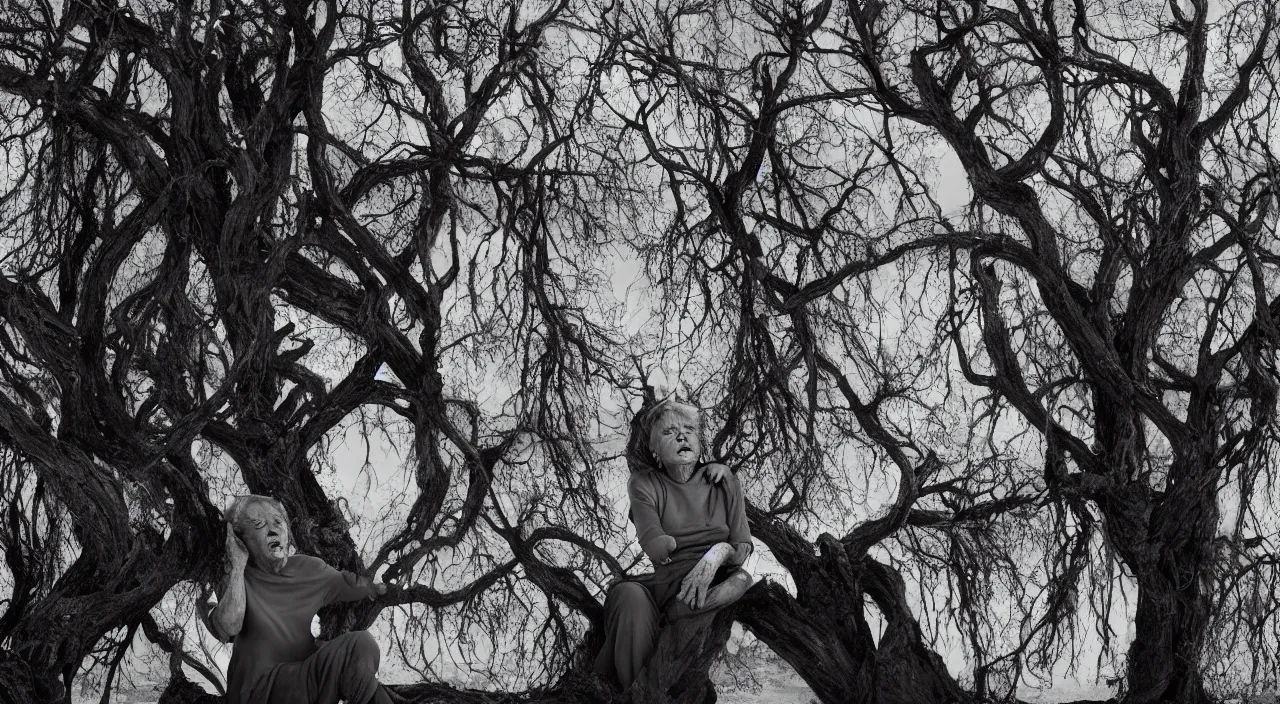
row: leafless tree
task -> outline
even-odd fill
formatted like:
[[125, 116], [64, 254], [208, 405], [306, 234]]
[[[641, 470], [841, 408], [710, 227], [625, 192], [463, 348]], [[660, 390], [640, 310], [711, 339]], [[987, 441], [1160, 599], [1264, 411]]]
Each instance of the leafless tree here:
[[[1268, 563], [1275, 516], [1265, 513], [1276, 398], [1274, 315], [1280, 310], [1275, 273], [1273, 110], [1276, 88], [1276, 8], [1272, 2], [1032, 2], [941, 4], [849, 2], [837, 51], [857, 64], [887, 118], [919, 125], [951, 148], [968, 177], [974, 199], [968, 217], [950, 218], [916, 242], [949, 257], [951, 303], [945, 322], [965, 379], [990, 393], [992, 413], [1009, 413], [1042, 436], [1044, 483], [1072, 519], [1061, 524], [1067, 559], [1054, 579], [1080, 589], [1091, 536], [1097, 534], [1136, 589], [1134, 637], [1127, 651], [1126, 702], [1207, 702], [1203, 676], [1207, 645], [1225, 632], [1211, 627], [1215, 604], [1240, 603], [1239, 582], [1219, 577], [1228, 553], [1227, 574], [1249, 575]], [[1223, 487], [1233, 487], [1236, 517], [1224, 523]]]
[[[1013, 574], [1016, 526], [1043, 496], [1043, 485], [1017, 453], [994, 447], [995, 425], [949, 388], [945, 341], [933, 331], [946, 312], [946, 290], [933, 283], [946, 274], [916, 239], [936, 222], [937, 206], [924, 173], [929, 143], [886, 120], [858, 62], [828, 48], [845, 18], [835, 4], [700, 3], [625, 3], [606, 17], [605, 30], [620, 47], [602, 85], [599, 112], [619, 131], [626, 173], [655, 193], [652, 213], [634, 233], [665, 304], [661, 328], [672, 333], [651, 343], [680, 367], [703, 404], [714, 408], [720, 429], [713, 443], [717, 456], [741, 467], [749, 489], [752, 530], [795, 583], [795, 597], [775, 582], [756, 587], [739, 608], [738, 619], [799, 672], [822, 701], [942, 702], [1011, 695], [1015, 677], [997, 692], [987, 690], [987, 672], [1010, 659], [990, 635], [991, 610], [982, 595], [1001, 574]], [[944, 621], [965, 628], [978, 666], [976, 692], [964, 692], [928, 644], [899, 566], [906, 564], [954, 596]], [[859, 484], [884, 476], [895, 492], [873, 518], [856, 519]], [[868, 621], [867, 596], [886, 625], [877, 644]]]
[[[599, 512], [591, 440], [600, 383], [611, 389], [614, 341], [596, 296], [602, 277], [590, 255], [605, 237], [604, 177], [569, 148], [585, 97], [574, 51], [545, 49], [566, 44], [591, 52], [568, 1], [531, 7], [507, 3], [211, 2], [7, 4], [0, 19], [0, 77], [7, 169], [3, 200], [5, 257], [0, 285], [0, 432], [4, 449], [5, 556], [14, 589], [0, 620], [0, 690], [19, 700], [61, 701], [86, 658], [99, 657], [112, 674], [138, 627], [163, 642], [147, 612], [178, 583], [209, 583], [218, 559], [219, 513], [210, 496], [243, 489], [280, 498], [289, 510], [299, 548], [347, 570], [381, 572], [399, 587], [373, 602], [322, 614], [325, 634], [367, 625], [387, 607], [454, 609], [455, 627], [522, 625], [512, 599], [549, 621], [525, 648], [517, 669], [535, 685], [563, 672], [585, 625], [599, 619], [600, 604], [572, 568], [585, 561], [599, 581], [622, 568], [599, 543], [616, 526]], [[357, 550], [344, 504], [317, 480], [317, 456], [353, 417], [380, 424], [412, 449], [403, 509], [366, 555]], [[481, 394], [485, 374], [512, 391], [501, 399]]]
[[[917, 509], [936, 449], [903, 436], [878, 413], [907, 386], [890, 376], [874, 348], [881, 385], [857, 384], [856, 310], [877, 312], [856, 294], [857, 278], [901, 261], [934, 275], [930, 289], [948, 291], [945, 311], [919, 306], [949, 338], [958, 376], [986, 394], [987, 417], [1040, 434], [1041, 478], [1008, 476], [992, 507], [1014, 509], [1045, 487], [1051, 499], [1043, 606], [1025, 613], [1022, 642], [974, 671], [978, 696], [1006, 692], [1027, 660], [1059, 652], [1086, 590], [1105, 637], [1114, 605], [1116, 566], [1137, 586], [1135, 637], [1126, 657], [1128, 701], [1204, 701], [1205, 649], [1257, 648], [1245, 672], [1259, 682], [1274, 681], [1272, 647], [1260, 647], [1275, 625], [1266, 607], [1274, 515], [1265, 514], [1275, 383], [1272, 318], [1276, 309], [1271, 128], [1276, 53], [1272, 4], [1048, 3], [850, 4], [662, 3], [619, 16], [610, 29], [626, 49], [617, 66], [630, 99], [611, 101], [618, 126], [636, 135], [673, 216], [651, 245], [651, 267], [668, 277], [666, 294], [694, 319], [681, 343], [726, 348], [724, 419], [738, 456], [750, 461], [769, 429], [810, 439], [832, 391], [857, 423], [848, 423], [903, 471], [893, 511], [840, 541], [855, 565], [869, 546], [934, 513]], [[968, 217], [942, 217], [918, 168], [922, 150], [945, 145], [958, 157], [974, 194]], [[753, 516], [758, 533], [795, 577], [802, 607], [822, 602], [803, 591], [810, 550], [802, 540], [774, 538], [758, 507]], [[809, 651], [789, 657], [802, 673], [845, 670]], [[970, 499], [990, 474], [938, 484]], [[1227, 486], [1233, 524], [1220, 532], [1219, 500]], [[856, 661], [867, 648], [852, 627], [846, 650]], [[771, 498], [805, 493], [783, 482]], [[894, 291], [910, 290], [911, 278], [901, 275]], [[788, 563], [788, 544], [806, 559]], [[819, 694], [821, 676], [804, 674]], [[840, 682], [829, 693], [856, 691]], [[1247, 606], [1245, 624], [1232, 605]]]
[[[744, 472], [753, 531], [796, 587], [765, 581], [722, 615], [693, 624], [692, 650], [663, 646], [636, 701], [704, 697], [707, 669], [736, 618], [797, 669], [823, 701], [935, 702], [1010, 697], [1026, 667], [1047, 667], [1068, 648], [1081, 612], [1111, 618], [1116, 575], [1137, 587], [1136, 637], [1127, 654], [1129, 702], [1205, 701], [1205, 653], [1253, 653], [1243, 668], [1257, 681], [1275, 680], [1273, 517], [1258, 500], [1272, 488], [1276, 292], [1270, 111], [1276, 48], [1272, 4], [1054, 3], [779, 3], [225, 2], [10, 4], [0, 11], [0, 105], [6, 161], [0, 277], [0, 534], [11, 591], [0, 617], [0, 683], [13, 697], [58, 700], [87, 663], [111, 679], [138, 630], [180, 665], [199, 662], [151, 611], [171, 589], [198, 591], [217, 571], [218, 496], [245, 489], [277, 496], [289, 507], [300, 548], [348, 570], [378, 571], [401, 586], [375, 602], [324, 613], [327, 636], [396, 613], [395, 648], [477, 632], [516, 643], [512, 659], [473, 664], [500, 686], [534, 687], [528, 697], [607, 696], [583, 676], [598, 635], [604, 586], [634, 565], [617, 521], [600, 510], [602, 465], [592, 444], [605, 395], [638, 386], [628, 352], [681, 360], [697, 400], [714, 413], [714, 453]], [[411, 449], [402, 493], [381, 521], [355, 516], [318, 478], [330, 444], [353, 423]], [[611, 321], [601, 250], [631, 246], [643, 256], [659, 315], [634, 347]], [[963, 217], [941, 213], [931, 159], [944, 144], [959, 158], [973, 193]], [[940, 628], [958, 629], [974, 662], [972, 691], [964, 691], [929, 644]], [[995, 637], [994, 597], [1017, 610], [1015, 642]], [[884, 505], [859, 514], [863, 481], [888, 487]], [[463, 700], [472, 696], [427, 682], [413, 693]], [[943, 593], [940, 610], [924, 609], [923, 591]], [[1039, 551], [1036, 579], [1020, 560]]]

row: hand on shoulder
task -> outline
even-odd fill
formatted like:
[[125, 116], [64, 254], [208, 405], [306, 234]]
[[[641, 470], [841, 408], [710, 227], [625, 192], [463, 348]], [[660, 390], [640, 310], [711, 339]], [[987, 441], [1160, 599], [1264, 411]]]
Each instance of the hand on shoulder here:
[[703, 470], [704, 479], [711, 483], [720, 483], [726, 480], [735, 477], [728, 466], [721, 463], [713, 462], [704, 465]]

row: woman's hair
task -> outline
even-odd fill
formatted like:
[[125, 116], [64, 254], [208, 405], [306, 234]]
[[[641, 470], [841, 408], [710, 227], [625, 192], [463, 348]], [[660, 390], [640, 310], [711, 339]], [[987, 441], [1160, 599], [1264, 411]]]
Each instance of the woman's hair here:
[[650, 447], [650, 441], [653, 428], [665, 415], [674, 414], [695, 422], [702, 451], [706, 452], [706, 423], [705, 414], [694, 405], [669, 397], [641, 408], [633, 418], [631, 425], [631, 434], [627, 449], [628, 464], [633, 472], [660, 468], [660, 463]]

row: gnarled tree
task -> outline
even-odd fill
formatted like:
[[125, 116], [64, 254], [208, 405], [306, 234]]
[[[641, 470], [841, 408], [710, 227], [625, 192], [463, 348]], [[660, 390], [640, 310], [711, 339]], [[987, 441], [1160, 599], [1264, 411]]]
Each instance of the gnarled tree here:
[[[660, 315], [630, 351], [688, 362], [685, 376], [720, 428], [713, 452], [744, 470], [753, 530], [796, 587], [766, 582], [704, 628], [680, 697], [706, 694], [706, 668], [735, 617], [797, 668], [823, 701], [943, 701], [1008, 695], [1026, 663], [1055, 656], [1090, 568], [1111, 564], [1089, 552], [1101, 538], [1139, 592], [1127, 694], [1131, 701], [1204, 701], [1202, 654], [1267, 643], [1270, 518], [1250, 499], [1270, 487], [1276, 301], [1270, 113], [1276, 52], [1272, 3], [958, 3], [543, 3], [205, 0], [173, 3], [11, 3], [0, 10], [0, 112], [5, 122], [0, 283], [0, 540], [12, 589], [0, 617], [0, 692], [22, 699], [58, 700], [85, 663], [97, 663], [108, 682], [139, 630], [182, 663], [184, 647], [148, 614], [174, 586], [206, 583], [216, 574], [219, 499], [241, 490], [277, 495], [289, 509], [300, 548], [345, 569], [377, 572], [399, 585], [380, 600], [323, 614], [326, 636], [396, 613], [395, 643], [408, 650], [456, 634], [486, 638], [494, 657], [469, 664], [502, 688], [537, 688], [532, 697], [581, 693], [607, 581], [635, 566], [616, 517], [605, 515], [594, 438], [603, 394], [632, 383], [598, 251], [625, 238], [644, 256]], [[404, 476], [385, 466], [365, 469], [396, 496], [380, 519], [356, 516], [322, 474], [331, 444], [355, 421], [376, 425], [410, 450]], [[967, 218], [941, 218], [927, 154], [946, 143], [968, 174], [974, 200]], [[964, 692], [928, 645], [928, 628], [958, 628], [975, 663], [974, 692]], [[1044, 535], [1046, 591], [1020, 584], [1018, 530]], [[997, 574], [1019, 612], [1015, 642], [998, 642], [990, 608]], [[857, 514], [862, 479], [889, 487], [874, 518]], [[1228, 483], [1237, 506], [1220, 538], [1219, 488]], [[470, 696], [428, 682], [414, 692], [461, 700]], [[944, 613], [922, 613], [926, 591], [944, 592]], [[1274, 677], [1274, 656], [1264, 647], [1253, 676]], [[1155, 19], [1153, 35], [1130, 35], [1134, 18]], [[660, 676], [639, 698], [673, 696]], [[868, 596], [886, 626], [877, 644]]]
[[[1275, 273], [1273, 117], [1276, 89], [1276, 6], [1268, 2], [1014, 2], [941, 4], [850, 2], [838, 52], [856, 63], [885, 116], [919, 125], [951, 148], [968, 177], [973, 199], [968, 217], [946, 219], [916, 244], [935, 248], [950, 262], [952, 309], [945, 321], [966, 380], [990, 392], [993, 412], [1009, 414], [1042, 435], [1045, 485], [1072, 517], [1061, 530], [1081, 551], [1095, 525], [1136, 591], [1134, 634], [1127, 653], [1126, 702], [1207, 702], [1202, 670], [1215, 602], [1232, 601], [1233, 580], [1218, 581], [1221, 487], [1235, 485], [1241, 520], [1224, 530], [1236, 553], [1261, 557], [1267, 535], [1249, 535], [1247, 525], [1264, 526], [1259, 468], [1266, 464], [1276, 405], [1275, 317], [1280, 308]], [[1082, 569], [1063, 572], [1073, 583]]]
[[[886, 560], [905, 560], [926, 572], [942, 563], [942, 587], [960, 591], [948, 614], [954, 626], [990, 622], [988, 604], [973, 591], [1011, 563], [1013, 538], [1005, 515], [1030, 506], [1042, 495], [1017, 454], [984, 446], [991, 421], [967, 413], [963, 399], [945, 394], [949, 370], [932, 327], [945, 311], [945, 291], [928, 283], [929, 262], [911, 236], [930, 229], [936, 209], [926, 177], [927, 154], [890, 127], [873, 103], [858, 64], [827, 49], [846, 16], [833, 2], [779, 6], [750, 2], [626, 4], [607, 16], [605, 30], [619, 47], [597, 110], [618, 130], [631, 176], [654, 190], [654, 216], [640, 223], [636, 237], [662, 301], [654, 352], [681, 366], [696, 398], [714, 409], [720, 429], [713, 443], [715, 455], [743, 468], [753, 532], [796, 585], [794, 596], [778, 584], [764, 584], [745, 599], [737, 616], [768, 646], [787, 660], [823, 701], [945, 702], [970, 699], [927, 643], [899, 568]], [[873, 518], [855, 514], [860, 486], [883, 475], [892, 489]], [[1001, 656], [996, 639], [978, 637], [976, 624], [971, 653], [980, 665]], [[870, 596], [886, 627], [877, 645], [866, 606]], [[927, 567], [925, 558], [938, 549], [948, 557]]]
[[[367, 625], [386, 607], [441, 609], [468, 604], [457, 628], [510, 613], [491, 604], [513, 598], [551, 615], [549, 626], [524, 649], [520, 674], [536, 684], [562, 672], [582, 623], [557, 611], [566, 602], [592, 622], [601, 608], [577, 574], [547, 557], [546, 543], [580, 544], [598, 577], [621, 569], [605, 549], [556, 527], [569, 522], [591, 535], [606, 535], [613, 525], [598, 513], [590, 433], [598, 381], [607, 377], [612, 346], [596, 294], [601, 279], [581, 250], [599, 236], [598, 185], [578, 184], [585, 172], [566, 148], [581, 112], [569, 52], [542, 51], [549, 43], [574, 41], [569, 3], [550, 2], [535, 11], [502, 3], [411, 4], [211, 1], [172, 3], [13, 3], [0, 10], [0, 99], [8, 164], [3, 201], [5, 260], [0, 282], [0, 433], [4, 446], [5, 555], [14, 588], [0, 620], [0, 690], [19, 700], [64, 701], [72, 679], [90, 656], [103, 655], [112, 672], [153, 606], [177, 583], [210, 581], [218, 561], [219, 498], [243, 489], [279, 497], [289, 510], [299, 548], [349, 571], [378, 571], [398, 587], [376, 601], [323, 614], [324, 635]], [[402, 506], [366, 554], [358, 550], [344, 504], [316, 476], [328, 442], [352, 419], [373, 413], [413, 447]], [[495, 399], [474, 382], [489, 374], [511, 393]]]

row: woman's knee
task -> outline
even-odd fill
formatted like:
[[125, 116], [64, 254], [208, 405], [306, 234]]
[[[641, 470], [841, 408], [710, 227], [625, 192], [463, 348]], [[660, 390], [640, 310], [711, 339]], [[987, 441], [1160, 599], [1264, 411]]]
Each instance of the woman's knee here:
[[632, 582], [622, 582], [612, 587], [606, 601], [606, 614], [610, 621], [619, 621], [634, 622], [638, 620], [657, 620], [657, 607], [650, 592], [642, 585]]
[[612, 609], [624, 611], [651, 610], [654, 608], [652, 597], [649, 592], [643, 585], [633, 582], [621, 582], [611, 588], [607, 601], [612, 602]]

